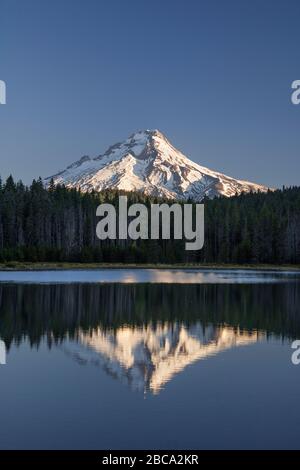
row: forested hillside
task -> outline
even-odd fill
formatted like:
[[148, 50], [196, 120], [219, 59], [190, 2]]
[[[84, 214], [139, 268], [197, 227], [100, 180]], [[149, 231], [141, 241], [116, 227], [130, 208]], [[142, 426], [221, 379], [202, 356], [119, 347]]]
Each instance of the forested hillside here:
[[[96, 216], [96, 208], [100, 203], [109, 202], [117, 206], [119, 193], [115, 191], [84, 193], [74, 189], [50, 185], [49, 189], [45, 189], [41, 180], [34, 181], [29, 188], [9, 177], [6, 182], [0, 184], [0, 261], [54, 261], [148, 263], [198, 262], [229, 263], [300, 263], [300, 188], [296, 187], [265, 193], [253, 193], [230, 198], [221, 197], [203, 201], [205, 205], [205, 237], [204, 248], [199, 251], [190, 252], [184, 250], [184, 240], [143, 240], [99, 241], [96, 235], [96, 225], [99, 220]], [[128, 193], [128, 203], [141, 202], [148, 205], [162, 201], [135, 193]]]

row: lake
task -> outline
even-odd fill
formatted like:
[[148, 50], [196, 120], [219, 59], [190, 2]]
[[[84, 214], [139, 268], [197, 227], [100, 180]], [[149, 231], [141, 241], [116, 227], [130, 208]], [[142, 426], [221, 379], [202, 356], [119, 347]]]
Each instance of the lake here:
[[299, 448], [300, 406], [300, 366], [292, 363], [292, 342], [300, 337], [300, 276], [295, 272], [240, 270], [105, 269], [99, 270], [0, 272], [0, 376], [1, 391], [0, 410], [0, 449], [7, 449], [295, 449]]

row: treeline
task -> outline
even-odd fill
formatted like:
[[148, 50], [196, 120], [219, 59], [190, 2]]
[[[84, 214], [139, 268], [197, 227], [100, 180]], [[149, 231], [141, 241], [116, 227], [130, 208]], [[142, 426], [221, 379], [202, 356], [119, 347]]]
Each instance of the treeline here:
[[[205, 237], [204, 248], [199, 251], [185, 251], [185, 240], [110, 240], [100, 241], [96, 235], [96, 225], [99, 220], [96, 216], [96, 209], [100, 203], [109, 202], [117, 207], [120, 193], [112, 190], [108, 191], [85, 193], [75, 189], [69, 189], [51, 184], [46, 190], [41, 179], [34, 181], [30, 187], [26, 187], [22, 182], [15, 183], [11, 175], [4, 184], [0, 182], [0, 262], [21, 261], [44, 262], [90, 262], [163, 263], [201, 262], [214, 263], [283, 263], [300, 264], [300, 188], [294, 187], [273, 192], [246, 194], [230, 198], [221, 197], [203, 201], [205, 205]], [[139, 202], [150, 207], [151, 203], [160, 203], [164, 201], [137, 193], [128, 193], [128, 204]]]
[[182, 324], [206, 328], [225, 326], [249, 332], [264, 332], [268, 335], [275, 335], [284, 339], [299, 338], [300, 332], [299, 300], [300, 294], [300, 283], [283, 283], [249, 284], [242, 285], [234, 284], [201, 284], [197, 285], [171, 284], [119, 284], [115, 283], [93, 284], [86, 283], [49, 285], [17, 284], [0, 284], [0, 338], [5, 341], [7, 349], [14, 342], [19, 344], [27, 337], [32, 346], [37, 346], [46, 337], [50, 348], [53, 343], [59, 343], [67, 338], [77, 339], [79, 332], [90, 333], [100, 328], [104, 331], [114, 331], [123, 326], [134, 328], [150, 325], [154, 328], [158, 325], [171, 325]]

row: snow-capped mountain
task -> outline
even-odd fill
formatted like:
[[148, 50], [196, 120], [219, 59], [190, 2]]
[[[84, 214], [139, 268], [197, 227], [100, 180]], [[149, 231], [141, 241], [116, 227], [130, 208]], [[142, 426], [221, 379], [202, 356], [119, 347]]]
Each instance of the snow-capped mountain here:
[[69, 187], [79, 188], [83, 191], [110, 189], [115, 189], [127, 191], [139, 191], [149, 195], [173, 199], [186, 199], [190, 198], [196, 201], [201, 201], [205, 195], [211, 197], [218, 195], [231, 196], [245, 192], [268, 191], [267, 187], [242, 180], [238, 180], [194, 163], [172, 145], [165, 136], [159, 130], [144, 130], [131, 135], [126, 141], [111, 146], [104, 154], [94, 158], [85, 156], [62, 171], [44, 180], [47, 185], [53, 179], [55, 184], [63, 184]]

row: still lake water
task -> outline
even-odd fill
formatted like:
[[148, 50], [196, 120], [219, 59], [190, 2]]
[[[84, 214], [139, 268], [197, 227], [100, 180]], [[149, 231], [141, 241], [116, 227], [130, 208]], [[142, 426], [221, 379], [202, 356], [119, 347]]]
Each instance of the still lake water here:
[[300, 366], [293, 365], [291, 360], [293, 339], [300, 339], [300, 277], [292, 272], [161, 270], [119, 270], [24, 272], [0, 272], [0, 361], [7, 363], [0, 366], [1, 397], [0, 402], [0, 449], [167, 449], [300, 448]]

